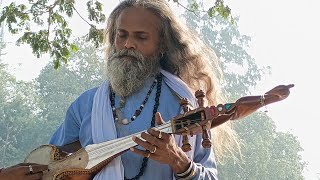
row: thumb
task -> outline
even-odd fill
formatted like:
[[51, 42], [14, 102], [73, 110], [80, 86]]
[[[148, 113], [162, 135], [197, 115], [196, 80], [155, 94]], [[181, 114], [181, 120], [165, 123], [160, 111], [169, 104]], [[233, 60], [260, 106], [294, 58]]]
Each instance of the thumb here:
[[155, 116], [155, 120], [157, 124], [157, 125], [161, 125], [165, 123], [161, 116], [162, 115], [158, 112], [156, 112]]

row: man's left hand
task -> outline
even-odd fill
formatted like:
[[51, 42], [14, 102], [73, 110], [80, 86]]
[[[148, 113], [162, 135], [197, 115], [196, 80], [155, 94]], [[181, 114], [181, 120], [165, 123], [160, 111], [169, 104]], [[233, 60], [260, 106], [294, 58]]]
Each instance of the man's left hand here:
[[[185, 171], [189, 165], [191, 160], [188, 157], [183, 151], [176, 143], [176, 141], [173, 135], [158, 131], [154, 128], [149, 128], [146, 134], [144, 131], [141, 136], [144, 140], [141, 139], [135, 136], [132, 137], [133, 141], [142, 147], [146, 149], [145, 151], [134, 148], [130, 148], [131, 151], [144, 157], [147, 157], [164, 164], [168, 164], [172, 169], [174, 173], [180, 173]], [[164, 122], [159, 112], [156, 112], [155, 117], [156, 123], [159, 125], [163, 124]]]

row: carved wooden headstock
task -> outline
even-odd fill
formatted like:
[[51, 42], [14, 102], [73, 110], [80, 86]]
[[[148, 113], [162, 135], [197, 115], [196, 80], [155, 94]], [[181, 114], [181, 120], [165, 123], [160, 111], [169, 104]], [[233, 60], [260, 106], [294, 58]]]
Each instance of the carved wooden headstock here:
[[182, 149], [186, 152], [191, 150], [191, 146], [188, 141], [188, 135], [192, 135], [202, 133], [203, 140], [202, 145], [205, 148], [211, 148], [211, 143], [208, 131], [212, 128], [220, 125], [229, 120], [234, 120], [242, 118], [254, 112], [260, 108], [269, 104], [285, 99], [290, 93], [289, 89], [295, 86], [291, 84], [289, 85], [281, 85], [274, 88], [269, 91], [263, 95], [257, 96], [246, 96], [239, 99], [234, 103], [220, 104], [216, 106], [204, 107], [204, 101], [205, 93], [201, 90], [196, 91], [195, 96], [197, 98], [198, 108], [192, 110], [189, 108], [187, 99], [183, 99], [179, 102], [184, 112], [183, 114], [177, 116], [171, 121], [172, 131], [174, 134], [178, 134], [182, 135], [183, 139], [182, 144], [183, 142]]

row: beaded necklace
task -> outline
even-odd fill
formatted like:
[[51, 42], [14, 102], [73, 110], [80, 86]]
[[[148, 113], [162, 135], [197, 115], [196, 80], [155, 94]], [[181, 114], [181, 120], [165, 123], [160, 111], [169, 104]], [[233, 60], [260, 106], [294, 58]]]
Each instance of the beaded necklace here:
[[131, 118], [130, 117], [130, 121], [127, 119], [122, 117], [121, 109], [123, 108], [125, 104], [125, 100], [121, 98], [120, 103], [120, 104], [119, 108], [116, 108], [115, 105], [115, 94], [112, 89], [111, 87], [110, 90], [110, 98], [113, 115], [115, 121], [122, 124], [126, 125], [135, 120], [141, 113], [152, 92], [152, 91], [157, 83], [158, 79], [158, 77], [156, 77], [156, 78], [153, 82], [144, 100], [137, 110], [135, 112]]
[[[155, 114], [158, 110], [159, 104], [159, 100], [161, 92], [162, 78], [162, 74], [160, 74], [156, 77], [156, 81], [152, 82], [154, 83], [152, 84], [157, 84], [157, 89], [155, 98], [155, 102], [153, 110], [153, 115], [152, 120], [150, 124], [150, 127], [155, 127]], [[124, 180], [138, 180], [143, 174], [147, 166], [148, 161], [148, 157], [144, 157], [138, 174], [135, 177], [131, 178], [124, 177]], [[113, 115], [114, 119], [118, 118], [117, 115], [115, 107], [115, 95], [113, 91], [112, 93], [112, 88], [110, 88], [110, 99], [113, 112]], [[148, 92], [149, 96], [148, 94], [146, 98], [145, 97], [145, 101], [147, 101], [152, 91], [152, 90], [155, 85], [152, 85], [149, 91]], [[137, 116], [139, 116], [144, 106], [145, 105], [143, 105], [141, 110], [140, 111], [141, 106], [139, 107], [140, 113], [136, 115], [134, 119], [131, 118], [132, 121], [136, 119]], [[141, 104], [145, 104], [147, 102], [145, 102]], [[150, 90], [150, 94], [149, 93]], [[137, 110], [136, 111], [137, 113]]]

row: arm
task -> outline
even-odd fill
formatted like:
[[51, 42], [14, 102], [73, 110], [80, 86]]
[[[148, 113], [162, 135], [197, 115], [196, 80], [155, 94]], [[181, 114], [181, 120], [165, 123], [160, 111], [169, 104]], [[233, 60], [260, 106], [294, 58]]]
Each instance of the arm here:
[[201, 135], [197, 135], [196, 139], [196, 143], [194, 156], [193, 161], [195, 163], [196, 167], [196, 173], [194, 177], [191, 179], [196, 180], [200, 179], [209, 180], [216, 180], [218, 179], [217, 174], [217, 165], [215, 159], [214, 150], [211, 148], [203, 148], [201, 144], [202, 140], [202, 139]]
[[66, 113], [66, 114], [65, 118], [63, 122], [55, 132], [48, 143], [58, 146], [62, 146], [78, 141], [79, 139], [80, 122], [77, 118], [75, 114], [75, 106], [76, 106], [75, 102], [71, 104]]
[[69, 152], [73, 152], [77, 150], [82, 147], [92, 143], [91, 126], [91, 114], [93, 98], [96, 91], [96, 87], [87, 91], [82, 94], [71, 104], [66, 113], [65, 119], [58, 129], [56, 131], [51, 138], [50, 143], [58, 146], [63, 146], [63, 148], [59, 148]]

